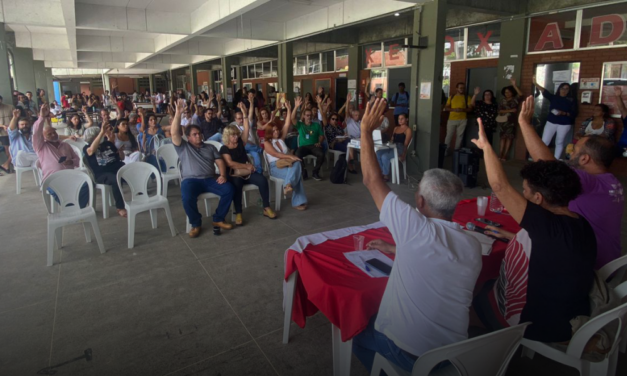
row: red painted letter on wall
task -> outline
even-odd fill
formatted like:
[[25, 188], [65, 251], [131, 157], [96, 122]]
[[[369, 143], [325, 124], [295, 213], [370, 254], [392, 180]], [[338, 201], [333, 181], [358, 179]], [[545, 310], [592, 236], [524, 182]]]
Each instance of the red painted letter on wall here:
[[389, 60], [396, 60], [400, 59], [399, 52], [401, 51], [400, 44], [393, 44], [389, 46]]
[[486, 33], [485, 38], [482, 33], [478, 32], [477, 33], [478, 38], [480, 39], [480, 43], [476, 50], [476, 52], [478, 55], [483, 47], [487, 52], [492, 52], [492, 49], [488, 42], [488, 40], [492, 34], [491, 30]]
[[453, 37], [451, 36], [445, 36], [445, 40], [450, 44], [450, 46], [449, 50], [445, 51], [444, 55], [447, 56], [451, 55], [454, 52], [455, 48], [455, 41]]
[[558, 23], [556, 22], [547, 24], [534, 49], [536, 51], [544, 51], [547, 44], [552, 44], [554, 49], [561, 49], [564, 47]]
[[[604, 45], [619, 40], [622, 36], [625, 30], [625, 19], [622, 15], [616, 14], [611, 14], [609, 15], [600, 16], [592, 18], [591, 25], [591, 30], [589, 46]], [[603, 28], [605, 24], [611, 25], [611, 30], [609, 34], [605, 36], [603, 35]]]

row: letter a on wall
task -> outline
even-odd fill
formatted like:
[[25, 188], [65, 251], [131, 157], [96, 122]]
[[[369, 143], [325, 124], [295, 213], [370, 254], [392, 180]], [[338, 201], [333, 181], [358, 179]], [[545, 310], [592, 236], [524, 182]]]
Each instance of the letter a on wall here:
[[552, 44], [554, 49], [561, 49], [564, 47], [558, 23], [557, 22], [553, 22], [547, 24], [534, 49], [534, 51], [544, 51], [547, 44]]
[[[621, 38], [625, 30], [625, 19], [622, 15], [616, 14], [611, 14], [609, 15], [600, 16], [592, 18], [591, 23], [591, 29], [589, 46], [604, 45], [617, 41]], [[602, 35], [605, 24], [609, 24], [611, 30], [608, 35]]]

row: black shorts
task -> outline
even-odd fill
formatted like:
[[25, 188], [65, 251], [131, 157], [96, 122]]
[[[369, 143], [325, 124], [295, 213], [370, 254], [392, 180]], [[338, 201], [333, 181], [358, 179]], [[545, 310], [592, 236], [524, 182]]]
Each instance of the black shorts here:
[[0, 136], [0, 145], [4, 146], [8, 146], [10, 145], [10, 141], [8, 136]]

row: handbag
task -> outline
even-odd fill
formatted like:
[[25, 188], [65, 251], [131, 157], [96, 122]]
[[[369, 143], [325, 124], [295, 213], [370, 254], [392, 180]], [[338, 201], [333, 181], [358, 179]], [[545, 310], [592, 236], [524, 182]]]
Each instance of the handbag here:
[[238, 177], [246, 180], [251, 177], [250, 176], [251, 174], [250, 170], [241, 168], [234, 168], [236, 169], [231, 168], [230, 171], [229, 175], [232, 177]]
[[504, 115], [498, 115], [495, 120], [496, 120], [497, 123], [504, 123], [508, 122], [509, 116], [510, 115], [506, 114]]
[[278, 159], [275, 164], [277, 168], [281, 169], [284, 168], [288, 167], [292, 167], [293, 163], [293, 161], [292, 160], [284, 159]]

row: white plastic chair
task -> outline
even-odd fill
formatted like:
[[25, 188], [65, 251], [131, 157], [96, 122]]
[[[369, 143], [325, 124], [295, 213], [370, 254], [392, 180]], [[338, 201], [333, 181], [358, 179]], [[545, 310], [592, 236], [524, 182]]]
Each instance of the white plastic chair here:
[[161, 173], [162, 184], [163, 190], [162, 195], [167, 198], [168, 186], [169, 183], [172, 179], [180, 185], [180, 175], [178, 166], [179, 158], [177, 153], [173, 144], [167, 144], [162, 146], [157, 150], [156, 155], [158, 160], [163, 159], [165, 162], [166, 167], [166, 171]]
[[[400, 184], [400, 173], [398, 169], [398, 162], [397, 158], [395, 158], [391, 160], [392, 166], [396, 168], [396, 174], [397, 184]], [[407, 180], [407, 159], [400, 161], [402, 163], [404, 172], [404, 179]], [[414, 140], [412, 138], [409, 143], [407, 149], [409, 150]], [[400, 160], [400, 155], [398, 159]]]
[[22, 174], [29, 171], [32, 171], [37, 186], [38, 186], [42, 185], [38, 178], [38, 173], [36, 167], [19, 167], [15, 166], [16, 178], [16, 194], [19, 195], [21, 194], [22, 178]]
[[[94, 176], [93, 172], [90, 167], [88, 163], [84, 160], [85, 156], [82, 152], [79, 155], [81, 163], [84, 167], [81, 168], [82, 171], [89, 176], [95, 186], [101, 193], [102, 201], [103, 219], [107, 219], [109, 217], [110, 207], [113, 206], [113, 197], [112, 188], [110, 185], [102, 184], [97, 183]], [[91, 204], [95, 209], [96, 197], [97, 196], [93, 195], [93, 199], [90, 200]]]
[[[523, 347], [522, 355], [532, 358], [536, 352], [557, 362], [577, 369], [582, 376], [614, 376], [616, 373], [616, 369], [619, 353], [618, 348], [624, 334], [627, 316], [627, 302], [615, 308], [592, 318], [577, 331], [571, 339], [565, 351], [546, 343], [527, 339], [523, 339], [521, 343]], [[616, 320], [619, 322], [611, 336], [614, 340], [608, 353], [604, 359], [600, 362], [584, 359], [584, 349], [589, 340], [600, 330]], [[625, 282], [619, 286], [627, 293], [627, 282]]]
[[[97, 222], [96, 213], [93, 207], [89, 206], [80, 209], [79, 202], [80, 190], [86, 183], [89, 188], [89, 198], [91, 202], [93, 195], [93, 189], [89, 176], [80, 171], [72, 170], [61, 170], [50, 175], [42, 184], [42, 196], [48, 212], [47, 220], [48, 224], [47, 261], [47, 266], [53, 266], [53, 255], [56, 237], [56, 243], [60, 249], [63, 245], [63, 226], [82, 223], [85, 231], [86, 242], [91, 242], [91, 235], [85, 222], [91, 223], [93, 230], [95, 236], [101, 253], [105, 253], [105, 249]], [[48, 188], [55, 192], [59, 200], [55, 213], [53, 213], [53, 206], [50, 201], [46, 196]]]
[[[607, 282], [610, 287], [614, 288], [622, 282], [624, 275], [627, 270], [627, 254], [614, 260], [608, 263], [599, 269], [597, 273], [601, 279]], [[612, 277], [609, 281], [607, 280]]]
[[153, 229], [157, 229], [157, 209], [164, 209], [165, 211], [172, 236], [176, 236], [176, 231], [172, 219], [169, 203], [166, 197], [159, 194], [161, 191], [161, 181], [157, 179], [157, 193], [153, 196], [149, 196], [148, 191], [148, 185], [151, 175], [157, 176], [158, 172], [156, 168], [149, 163], [141, 162], [137, 162], [123, 166], [118, 170], [117, 177], [118, 186], [122, 188], [122, 179], [128, 184], [131, 192], [131, 197], [129, 201], [124, 194], [125, 209], [127, 210], [128, 228], [128, 248], [134, 248], [134, 239], [136, 215], [145, 211], [150, 211], [151, 224]]
[[[511, 359], [517, 349], [526, 328], [531, 323], [525, 323], [518, 325], [428, 351], [418, 358], [414, 365], [411, 373], [405, 371], [389, 361], [377, 352], [374, 361], [371, 376], [379, 376], [382, 369], [390, 376], [424, 376], [429, 375], [436, 376], [450, 375], [473, 376], [482, 376], [489, 375], [500, 376], [504, 375]], [[432, 369], [440, 363], [447, 360], [452, 364], [432, 372]]]
[[[333, 150], [329, 148], [327, 151], [327, 169], [333, 168], [339, 159], [343, 157], [341, 156], [347, 153], [337, 150]], [[331, 159], [333, 159], [333, 163], [330, 162]]]
[[[265, 169], [268, 173], [269, 180], [271, 184], [274, 184], [275, 208], [275, 211], [280, 211], [282, 197], [283, 195], [282, 188], [283, 190], [284, 180], [277, 177], [272, 176], [270, 172], [270, 165], [267, 160], [267, 155], [265, 151], [263, 153], [264, 171]], [[269, 188], [272, 190], [272, 187]]]

